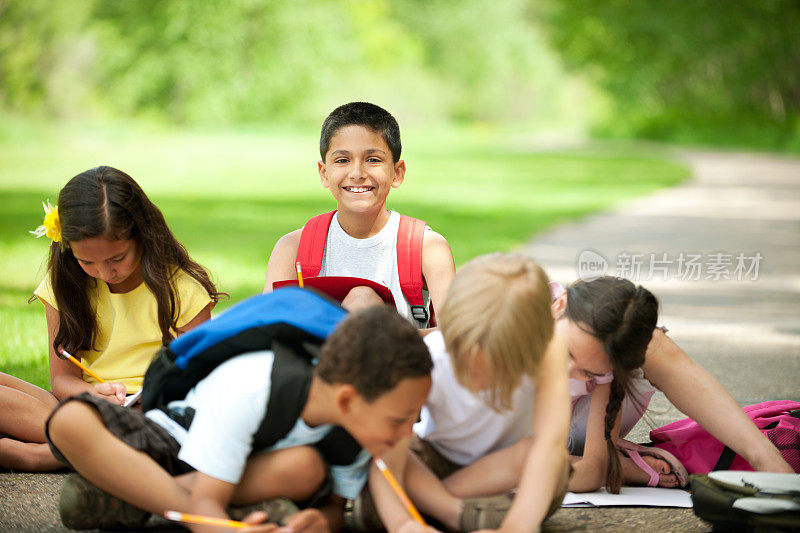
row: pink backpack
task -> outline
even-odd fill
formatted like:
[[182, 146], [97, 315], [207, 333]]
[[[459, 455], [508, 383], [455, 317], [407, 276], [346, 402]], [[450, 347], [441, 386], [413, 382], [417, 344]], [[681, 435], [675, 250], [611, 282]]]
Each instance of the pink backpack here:
[[[686, 418], [650, 431], [650, 438], [654, 445], [671, 453], [677, 457], [690, 473], [704, 474], [717, 470], [754, 470], [749, 463], [711, 435], [696, 422], [690, 418]], [[767, 438], [779, 449], [784, 458], [794, 471], [800, 473], [800, 402], [785, 400], [765, 402], [744, 407], [743, 409]]]

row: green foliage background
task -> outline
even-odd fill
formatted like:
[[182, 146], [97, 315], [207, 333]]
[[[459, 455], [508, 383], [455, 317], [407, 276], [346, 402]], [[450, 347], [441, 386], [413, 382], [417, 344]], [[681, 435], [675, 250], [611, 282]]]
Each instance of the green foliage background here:
[[609, 95], [610, 103], [604, 115], [596, 119], [596, 132], [607, 135], [644, 137], [685, 142], [703, 142], [800, 151], [800, 2], [793, 0], [745, 0], [731, 1], [697, 0], [594, 1], [578, 0], [555, 0], [539, 6], [538, 17], [547, 28], [550, 39], [568, 65], [583, 72]]
[[340, 102], [359, 99], [383, 102], [406, 121], [521, 123], [529, 127], [558, 127], [572, 131], [588, 126], [595, 135], [731, 144], [800, 151], [800, 3], [795, 0], [690, 0], [593, 1], [579, 0], [296, 0], [289, 2], [262, 0], [79, 0], [0, 0], [0, 110], [17, 114], [71, 119], [142, 118], [180, 125], [268, 124], [312, 125]]
[[176, 0], [79, 1], [6, 0], [0, 4], [0, 101], [16, 112], [83, 118], [90, 116], [154, 117], [178, 124], [271, 123], [317, 123], [333, 106], [355, 96], [377, 101], [395, 100], [394, 112], [411, 109], [419, 117], [504, 120], [530, 115], [534, 108], [549, 109], [552, 103], [537, 96], [548, 91], [552, 101], [557, 64], [535, 25], [525, 15], [526, 3], [519, 0], [492, 2], [475, 1], [357, 0], [332, 1]]

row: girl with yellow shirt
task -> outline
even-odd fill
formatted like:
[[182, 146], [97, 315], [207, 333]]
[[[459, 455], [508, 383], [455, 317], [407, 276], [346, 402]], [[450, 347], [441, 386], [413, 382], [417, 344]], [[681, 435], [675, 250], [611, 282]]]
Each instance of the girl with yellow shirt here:
[[[205, 269], [193, 260], [168, 228], [162, 214], [130, 176], [112, 167], [97, 167], [73, 177], [60, 192], [57, 207], [46, 207], [45, 223], [34, 232], [37, 236], [46, 235], [52, 239], [49, 255], [48, 274], [33, 293], [44, 303], [48, 329], [51, 394], [25, 382], [0, 373], [0, 467], [29, 470], [50, 470], [61, 466], [51, 455], [44, 439], [44, 421], [59, 400], [84, 392], [116, 404], [122, 404], [128, 394], [137, 392], [141, 387], [145, 371], [160, 345], [210, 318], [211, 309], [224, 293], [218, 292]], [[101, 383], [58, 354], [62, 350], [72, 354], [106, 383]]]

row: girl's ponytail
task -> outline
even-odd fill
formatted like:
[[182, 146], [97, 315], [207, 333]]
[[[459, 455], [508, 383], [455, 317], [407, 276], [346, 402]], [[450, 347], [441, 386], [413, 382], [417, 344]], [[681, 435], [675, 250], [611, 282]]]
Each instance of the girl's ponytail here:
[[609, 491], [614, 494], [619, 493], [622, 482], [621, 467], [615, 444], [611, 435], [625, 395], [625, 388], [621, 383], [621, 381], [615, 378], [611, 383], [609, 399], [606, 408], [604, 423], [604, 436], [608, 453], [608, 463], [606, 475], [606, 486]]

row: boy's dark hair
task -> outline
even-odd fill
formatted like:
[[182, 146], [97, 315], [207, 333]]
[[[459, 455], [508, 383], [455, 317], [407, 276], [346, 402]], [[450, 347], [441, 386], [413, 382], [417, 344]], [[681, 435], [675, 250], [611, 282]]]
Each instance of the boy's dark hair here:
[[398, 314], [394, 306], [382, 305], [367, 308], [350, 314], [334, 331], [323, 344], [316, 369], [317, 375], [327, 383], [351, 383], [366, 401], [371, 402], [391, 390], [403, 379], [430, 375], [433, 364], [428, 349], [414, 326]]
[[186, 250], [170, 231], [160, 210], [152, 203], [138, 184], [126, 173], [108, 166], [101, 166], [86, 171], [72, 178], [60, 191], [57, 204], [61, 221], [62, 242], [51, 242], [48, 269], [59, 313], [59, 329], [54, 338], [53, 347], [57, 352], [59, 346], [71, 353], [93, 349], [96, 330], [96, 316], [89, 299], [91, 277], [84, 272], [71, 252], [70, 243], [88, 238], [104, 236], [114, 239], [135, 239], [141, 248], [141, 275], [156, 299], [158, 323], [164, 344], [173, 338], [179, 316], [180, 298], [172, 282], [177, 269], [181, 269], [201, 284], [215, 303], [226, 294], [217, 291], [206, 270], [190, 258]]
[[331, 139], [339, 129], [352, 125], [362, 126], [374, 132], [380, 133], [390, 150], [393, 158], [393, 162], [397, 163], [401, 156], [401, 143], [399, 125], [393, 116], [386, 110], [376, 105], [365, 102], [353, 102], [340, 106], [330, 113], [322, 125], [320, 141], [320, 154], [323, 162], [330, 147]]
[[611, 438], [611, 433], [626, 393], [630, 393], [631, 373], [644, 364], [647, 347], [651, 340], [658, 319], [658, 300], [649, 290], [626, 279], [604, 276], [591, 281], [577, 281], [567, 289], [567, 303], [565, 314], [568, 319], [598, 339], [603, 346], [611, 361], [614, 375], [604, 421], [604, 431], [609, 458], [606, 485], [611, 493], [618, 493], [622, 482], [621, 469], [615, 446]]

